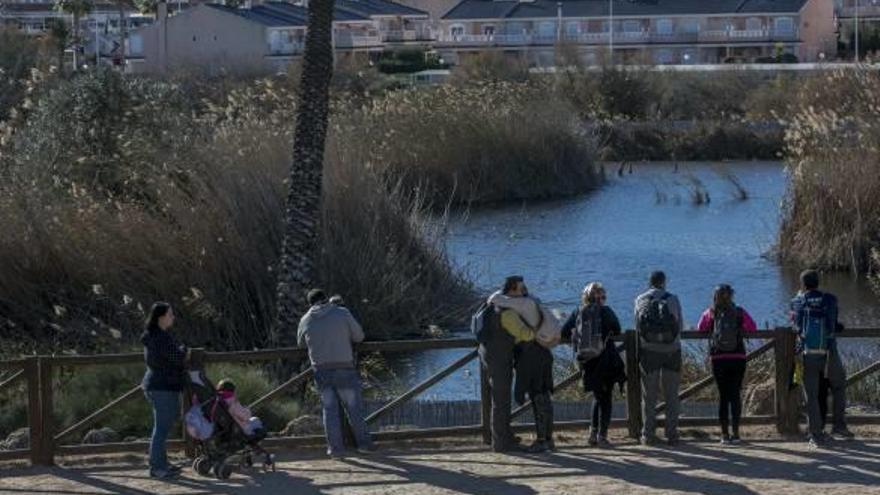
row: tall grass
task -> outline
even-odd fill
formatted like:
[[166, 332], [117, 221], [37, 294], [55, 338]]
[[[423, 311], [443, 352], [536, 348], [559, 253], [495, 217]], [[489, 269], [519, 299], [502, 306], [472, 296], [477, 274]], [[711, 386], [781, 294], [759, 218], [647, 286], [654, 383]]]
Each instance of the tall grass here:
[[[67, 81], [44, 81], [11, 129], [7, 127], [0, 156], [0, 219], [4, 232], [0, 239], [0, 323], [5, 329], [0, 353], [13, 354], [35, 350], [93, 352], [124, 347], [136, 342], [145, 310], [156, 299], [170, 300], [178, 309], [188, 342], [213, 348], [254, 348], [265, 344], [275, 307], [275, 274], [282, 229], [283, 199], [296, 106], [295, 89], [285, 80], [231, 81], [223, 91], [202, 87], [199, 79], [181, 83], [124, 77], [108, 71], [94, 71]], [[555, 196], [580, 192], [598, 185], [591, 142], [562, 102], [527, 84], [495, 84], [399, 91], [375, 95], [340, 93], [334, 99], [326, 168], [323, 242], [319, 257], [320, 283], [330, 291], [342, 293], [364, 323], [370, 338], [422, 333], [430, 324], [448, 328], [461, 322], [471, 302], [470, 284], [448, 264], [439, 239], [446, 204]]]
[[[93, 352], [123, 347], [137, 340], [146, 307], [155, 299], [169, 299], [179, 310], [187, 342], [212, 348], [254, 348], [264, 344], [274, 315], [275, 281], [292, 123], [291, 93], [266, 82], [227, 94], [225, 101], [188, 103], [175, 86], [159, 82], [127, 79], [107, 73], [92, 73], [46, 90], [3, 154], [0, 211], [4, 232], [0, 239], [0, 317], [6, 326], [2, 352], [12, 354], [34, 350]], [[420, 198], [399, 187], [394, 178], [372, 173], [360, 154], [358, 141], [373, 142], [369, 135], [335, 136], [328, 153], [325, 234], [320, 256], [320, 281], [328, 290], [344, 294], [360, 316], [372, 338], [419, 331], [429, 324], [451, 325], [470, 301], [470, 285], [450, 267], [428, 226], [443, 222], [427, 215]]]
[[880, 245], [880, 76], [875, 71], [849, 70], [844, 72], [834, 72], [810, 81], [799, 89], [795, 97], [798, 112], [793, 116], [786, 135], [791, 181], [785, 204], [779, 244], [781, 254], [786, 259], [803, 265], [829, 269], [847, 269], [857, 273], [866, 273], [870, 270], [871, 251]]
[[483, 203], [510, 200], [557, 197], [585, 192], [600, 185], [601, 178], [595, 163], [595, 147], [590, 135], [585, 132], [576, 114], [567, 103], [540, 85], [514, 82], [479, 82], [468, 85], [450, 85], [424, 89], [403, 90], [390, 93], [339, 119], [344, 136], [366, 132], [376, 143], [366, 153], [368, 164], [382, 175], [397, 178], [406, 189], [418, 190], [430, 204], [441, 207], [449, 203]]

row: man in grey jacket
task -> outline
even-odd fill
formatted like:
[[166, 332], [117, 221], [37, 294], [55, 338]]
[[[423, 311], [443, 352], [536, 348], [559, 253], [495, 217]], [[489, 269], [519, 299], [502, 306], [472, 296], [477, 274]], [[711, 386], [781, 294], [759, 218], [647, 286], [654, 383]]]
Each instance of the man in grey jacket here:
[[329, 303], [326, 294], [318, 288], [308, 292], [308, 302], [311, 306], [299, 323], [297, 338], [298, 346], [307, 346], [311, 364], [315, 371], [315, 381], [321, 397], [325, 432], [328, 444], [327, 454], [334, 457], [342, 456], [344, 452], [340, 405], [344, 407], [353, 430], [359, 452], [372, 451], [374, 447], [364, 419], [361, 383], [355, 365], [355, 356], [352, 344], [364, 341], [363, 329], [347, 309], [339, 305]]
[[641, 368], [643, 428], [641, 438], [642, 445], [650, 445], [658, 443], [656, 435], [656, 407], [658, 388], [662, 383], [666, 403], [665, 416], [665, 428], [667, 443], [672, 446], [678, 443], [679, 437], [677, 429], [680, 404], [678, 397], [682, 359], [681, 350], [681, 332], [684, 328], [680, 302], [676, 296], [666, 291], [666, 275], [661, 271], [655, 271], [650, 275], [650, 289], [635, 299], [635, 327], [639, 337], [639, 363]]

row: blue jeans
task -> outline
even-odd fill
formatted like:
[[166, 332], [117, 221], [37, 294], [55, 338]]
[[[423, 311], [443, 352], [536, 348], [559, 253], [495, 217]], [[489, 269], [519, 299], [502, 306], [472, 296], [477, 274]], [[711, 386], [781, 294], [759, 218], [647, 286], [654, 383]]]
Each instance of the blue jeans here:
[[354, 433], [356, 443], [359, 448], [371, 448], [372, 442], [364, 418], [362, 391], [359, 377], [355, 369], [333, 369], [329, 370], [315, 370], [315, 380], [321, 397], [325, 432], [330, 453], [338, 453], [344, 450], [340, 403], [344, 408]]
[[180, 414], [180, 392], [154, 390], [156, 391], [146, 391], [146, 396], [152, 405], [154, 422], [149, 449], [149, 464], [151, 470], [166, 470], [169, 466], [167, 461], [166, 446], [166, 441], [169, 434]]

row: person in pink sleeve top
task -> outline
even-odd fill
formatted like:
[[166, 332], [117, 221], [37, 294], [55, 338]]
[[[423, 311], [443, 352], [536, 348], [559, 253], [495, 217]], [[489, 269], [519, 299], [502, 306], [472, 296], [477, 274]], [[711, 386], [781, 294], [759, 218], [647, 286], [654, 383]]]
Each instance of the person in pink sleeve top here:
[[697, 326], [698, 331], [711, 332], [709, 349], [713, 374], [720, 394], [719, 419], [722, 430], [722, 444], [736, 444], [740, 442], [739, 429], [742, 406], [741, 394], [744, 375], [746, 370], [746, 350], [743, 334], [757, 332], [756, 324], [750, 315], [733, 301], [734, 291], [730, 285], [722, 284], [715, 288], [712, 305], [702, 314]]

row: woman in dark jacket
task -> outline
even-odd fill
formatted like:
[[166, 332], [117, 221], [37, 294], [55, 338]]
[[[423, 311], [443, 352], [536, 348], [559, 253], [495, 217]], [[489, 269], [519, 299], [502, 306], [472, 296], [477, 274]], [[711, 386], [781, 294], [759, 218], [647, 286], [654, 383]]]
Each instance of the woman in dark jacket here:
[[587, 285], [582, 294], [582, 304], [569, 318], [562, 328], [562, 337], [571, 339], [572, 347], [583, 372], [583, 383], [585, 392], [593, 392], [594, 397], [589, 438], [589, 446], [609, 446], [607, 435], [611, 417], [613, 388], [615, 383], [623, 383], [626, 378], [624, 365], [611, 338], [621, 333], [620, 323], [616, 315], [610, 307], [605, 305], [607, 294], [601, 283], [595, 282]]
[[170, 431], [180, 414], [180, 397], [184, 384], [185, 369], [188, 356], [188, 349], [169, 332], [174, 322], [174, 311], [168, 303], [156, 302], [151, 309], [141, 341], [144, 346], [144, 355], [147, 368], [143, 381], [143, 389], [152, 406], [154, 422], [151, 438], [149, 454], [150, 476], [157, 478], [171, 478], [178, 474], [181, 469], [168, 463], [166, 452], [166, 441]]

